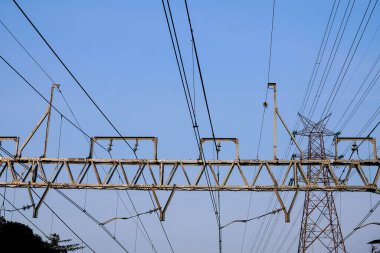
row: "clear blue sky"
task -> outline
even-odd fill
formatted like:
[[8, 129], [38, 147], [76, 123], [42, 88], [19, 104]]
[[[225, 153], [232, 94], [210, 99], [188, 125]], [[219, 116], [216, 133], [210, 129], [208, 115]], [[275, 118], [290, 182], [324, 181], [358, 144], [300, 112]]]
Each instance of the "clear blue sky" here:
[[[161, 1], [20, 1], [20, 4], [73, 72], [122, 133], [131, 136], [157, 136], [159, 140], [159, 159], [196, 159], [198, 154], [163, 11]], [[220, 137], [235, 137], [240, 139], [240, 155], [242, 159], [256, 158], [262, 112], [266, 90], [272, 10], [272, 1], [190, 1], [189, 6], [216, 135]], [[279, 109], [289, 126], [293, 130], [322, 39], [333, 1], [289, 1], [276, 1], [270, 81], [278, 83], [278, 97]], [[0, 4], [0, 18], [12, 31], [61, 87], [85, 131], [91, 135], [117, 135], [72, 80], [10, 0], [2, 0]], [[166, 216], [165, 226], [176, 252], [217, 252], [217, 229], [208, 193], [186, 193], [176, 193]], [[47, 105], [4, 64], [0, 62], [1, 104], [0, 135], [15, 135], [25, 138], [44, 112]], [[356, 93], [380, 52], [380, 6], [377, 6], [360, 43], [334, 104], [328, 127], [334, 129], [339, 119]], [[98, 252], [121, 252], [119, 248], [95, 225], [51, 190], [46, 201]], [[49, 95], [51, 83], [2, 26], [0, 26], [0, 54], [9, 61], [44, 94]], [[327, 101], [369, 1], [356, 2], [314, 117], [318, 119]], [[118, 216], [129, 216], [118, 199], [117, 193], [126, 201], [126, 194], [109, 191], [72, 191], [67, 192], [70, 197], [86, 207], [101, 221], [114, 217], [117, 203]], [[344, 235], [350, 232], [380, 197], [367, 193], [339, 193], [336, 204], [340, 215]], [[297, 237], [301, 218], [295, 219], [303, 203], [302, 194], [293, 213], [291, 223], [285, 225], [282, 213], [272, 217], [272, 223], [277, 219], [276, 228], [265, 250], [261, 248], [258, 252], [275, 252], [286, 234], [291, 234], [280, 252], [296, 252], [298, 239], [291, 245], [292, 240]], [[377, 82], [353, 118], [343, 130], [342, 136], [356, 135], [379, 106], [380, 88]], [[183, 1], [171, 1], [172, 8], [188, 75], [192, 73], [191, 39]], [[222, 223], [246, 217], [250, 193], [222, 193]], [[64, 121], [62, 129], [61, 157], [85, 157], [88, 153], [88, 146], [81, 134]], [[259, 158], [272, 159], [272, 93], [268, 92], [269, 109], [265, 116]], [[379, 227], [369, 227], [359, 231], [347, 241], [348, 252], [367, 252], [367, 242], [379, 235]], [[75, 238], [46, 208], [42, 208], [36, 223], [47, 232], [58, 232], [65, 238]], [[168, 252], [169, 248], [155, 215], [147, 215], [142, 218], [159, 252]], [[109, 229], [134, 253], [135, 227], [133, 221], [118, 221], [116, 229], [110, 224]], [[224, 230], [224, 252], [235, 252], [241, 248], [244, 225], [237, 224]], [[209, 137], [210, 132], [199, 79], [195, 72], [196, 107], [202, 136]], [[266, 212], [272, 193], [253, 193], [250, 217]], [[60, 117], [55, 113], [52, 118], [52, 128], [48, 156], [57, 157]], [[130, 192], [138, 208], [142, 212], [152, 207], [147, 192]], [[27, 190], [21, 189], [7, 191], [7, 196], [15, 201], [16, 207], [28, 204]], [[25, 156], [38, 156], [42, 154], [43, 136], [41, 131], [25, 152]], [[259, 226], [264, 220], [249, 222], [245, 246], [247, 253], [258, 232]], [[279, 157], [284, 159], [289, 139], [283, 128], [279, 128]], [[348, 1], [341, 1], [332, 32], [333, 39]], [[149, 252], [149, 246], [138, 233], [136, 252]], [[57, 93], [54, 102], [66, 115], [70, 114], [61, 97]], [[227, 147], [222, 152], [222, 158], [232, 158], [233, 151]], [[119, 156], [132, 156], [124, 146], [120, 146]], [[15, 213], [7, 218], [27, 223], [21, 216]], [[380, 119], [379, 114], [363, 135], [367, 133]], [[380, 218], [378, 209], [369, 221]], [[380, 67], [378, 63], [369, 79], [371, 80]], [[314, 89], [308, 102], [307, 112], [315, 93]], [[372, 136], [380, 137], [378, 128]], [[141, 149], [141, 156], [150, 154]], [[326, 66], [326, 56], [320, 64]], [[326, 50], [331, 50], [332, 39]], [[211, 150], [206, 156], [213, 157]]]

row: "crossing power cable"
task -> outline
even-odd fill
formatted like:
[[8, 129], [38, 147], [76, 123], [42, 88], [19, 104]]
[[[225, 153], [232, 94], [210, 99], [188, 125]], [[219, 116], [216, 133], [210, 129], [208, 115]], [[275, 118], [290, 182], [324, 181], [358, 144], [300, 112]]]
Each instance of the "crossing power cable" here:
[[[199, 150], [200, 158], [203, 163], [203, 167], [205, 168], [205, 172], [207, 184], [209, 188], [209, 193], [217, 222], [219, 231], [220, 231], [220, 226], [218, 206], [216, 202], [216, 198], [213, 194], [211, 190], [211, 181], [205, 160], [205, 155], [202, 147], [200, 141], [201, 138], [199, 130], [199, 126], [196, 119], [195, 109], [195, 105], [192, 101], [191, 95], [182, 58], [182, 56], [179, 44], [174, 21], [171, 10], [169, 1], [166, 0], [167, 8], [164, 1], [162, 0], [162, 4], [169, 33], [170, 35], [172, 47], [174, 52], [177, 65], [179, 72], [182, 85], [186, 100], [187, 107], [189, 112], [197, 145]], [[194, 44], [192, 40], [192, 48], [194, 51]], [[214, 145], [215, 143], [215, 135], [214, 137]], [[219, 235], [220, 238], [220, 232]]]
[[[372, 133], [373, 133], [380, 124], [380, 120], [369, 132], [366, 137], [370, 137]], [[320, 221], [320, 219], [324, 211], [325, 207], [324, 208], [318, 218], [317, 217], [316, 225], [318, 225]], [[361, 133], [365, 131], [368, 127], [368, 121], [360, 132]], [[342, 177], [344, 173], [345, 169], [346, 168], [344, 168], [338, 180], [338, 181], [342, 181]], [[357, 146], [357, 151], [364, 142], [364, 140], [362, 140]], [[349, 158], [350, 160], [352, 157], [355, 152], [353, 149], [352, 152]], [[352, 174], [350, 175], [348, 175], [348, 179], [352, 177], [354, 175]], [[348, 149], [346, 149], [344, 153], [344, 156], [348, 151]], [[338, 245], [335, 247], [338, 247], [342, 242], [338, 242]], [[336, 199], [336, 195], [332, 197], [334, 200]], [[345, 238], [343, 238], [343, 241], [345, 241]], [[290, 246], [288, 250], [289, 252], [290, 248]], [[358, 134], [359, 136], [362, 134]], [[376, 206], [375, 210], [377, 208]], [[364, 219], [363, 223], [365, 221]], [[294, 241], [294, 239], [292, 240]], [[294, 244], [294, 242], [292, 243]], [[333, 248], [332, 250], [334, 250]]]
[[[183, 88], [185, 95], [187, 105], [191, 119], [193, 129], [200, 155], [203, 162], [204, 162], [204, 155], [203, 150], [200, 143], [200, 139], [201, 139], [199, 131], [199, 126], [196, 119], [195, 113], [195, 109], [192, 103], [191, 95], [190, 95], [186, 76], [186, 72], [183, 66], [182, 58], [181, 53], [179, 46], [178, 39], [176, 39], [176, 45], [174, 42], [175, 38], [177, 38], [176, 34], [174, 21], [172, 17], [169, 3], [168, 8], [167, 12], [166, 7], [164, 1], [162, 0], [162, 3], [169, 32], [171, 39], [172, 44], [176, 59], [177, 65], [180, 75]], [[210, 191], [209, 191], [213, 206], [214, 210], [216, 210], [215, 198]], [[206, 168], [206, 177], [207, 183], [209, 187], [211, 186], [209, 174]], [[169, 22], [168, 15], [168, 11], [171, 17]], [[169, 2], [167, 0], [167, 5]], [[173, 28], [173, 33], [172, 30], [172, 26]]]
[[[74, 201], [60, 190], [55, 188], [52, 188], [70, 203], [79, 210], [83, 213], [95, 223], [99, 226], [110, 236], [112, 240], [116, 242], [123, 250], [124, 251], [128, 253], [129, 251], [119, 242], [117, 238], [113, 236], [111, 232], [106, 228], [91, 214], [87, 211], [85, 210], [81, 207]], [[63, 221], [63, 219], [59, 217], [53, 209], [44, 201], [43, 200], [43, 204], [63, 223], [64, 223], [67, 228], [74, 234], [79, 238], [75, 232], [73, 231], [71, 227], [66, 224], [67, 223]], [[28, 166], [21, 162], [15, 157], [7, 150], [4, 147], [0, 146], [0, 150], [7, 154], [12, 160], [16, 161], [22, 166], [26, 169], [29, 169]], [[31, 190], [40, 200], [42, 198], [41, 197], [32, 187]], [[46, 183], [49, 183], [43, 177], [37, 174], [36, 176], [41, 180]], [[20, 175], [16, 172], [15, 172], [18, 176]]]
[[345, 241], [355, 233], [364, 223], [374, 212], [380, 205], [380, 201], [378, 201], [374, 206], [374, 207], [369, 210], [369, 211], [365, 216], [351, 232], [344, 237], [343, 241]]
[[[60, 112], [54, 105], [50, 104], [50, 103], [37, 89], [28, 81], [7, 61], [0, 55], [0, 57], [16, 74], [21, 78], [36, 92], [48, 103], [52, 106], [52, 108], [58, 112], [63, 117], [68, 120], [68, 118], [61, 113]], [[54, 189], [72, 204], [79, 209], [84, 213], [91, 219], [96, 223], [99, 225], [101, 223], [98, 221], [90, 214], [71, 199], [61, 191], [58, 189]], [[101, 226], [104, 231], [111, 236], [112, 239], [116, 240], [117, 243], [127, 252], [128, 252], [121, 243], [117, 241], [109, 231], [103, 226]], [[88, 136], [82, 129], [81, 132], [87, 135]], [[42, 177], [41, 180], [45, 180]], [[78, 126], [77, 129], [79, 129]]]
[[[163, 9], [164, 11], [171, 40], [176, 59], [177, 65], [180, 75], [183, 88], [185, 95], [188, 108], [191, 119], [194, 132], [197, 144], [199, 150], [199, 154], [201, 155], [200, 159], [205, 163], [205, 156], [202, 148], [200, 142], [201, 136], [200, 138], [199, 126], [196, 119], [195, 113], [195, 109], [193, 105], [191, 95], [189, 89], [185, 71], [181, 54], [180, 48], [177, 37], [175, 27], [174, 20], [171, 13], [170, 4], [167, 0], [168, 9], [166, 11], [166, 7], [164, 1], [162, 0]], [[209, 190], [214, 210], [216, 210], [215, 198]], [[211, 185], [210, 177], [206, 168], [206, 178], [209, 188]], [[170, 21], [168, 18], [168, 12], [170, 16]], [[176, 43], [173, 42], [176, 41]]]
[[[305, 92], [303, 98], [300, 111], [300, 114], [304, 114], [305, 110], [307, 109], [307, 105], [315, 83], [322, 62], [331, 33], [331, 31], [335, 21], [337, 12], [339, 7], [340, 0], [337, 5], [335, 0], [331, 8], [329, 16], [328, 21], [325, 28], [324, 33], [315, 62], [308, 84], [308, 87]], [[298, 129], [300, 122], [299, 117], [297, 117], [294, 129]], [[300, 145], [303, 140], [303, 136], [296, 136], [297, 140]], [[317, 89], [316, 93], [317, 93], [313, 100], [313, 105], [315, 100], [319, 93], [321, 82]], [[288, 149], [290, 149], [293, 144], [291, 140], [289, 142]], [[312, 105], [309, 112], [309, 116], [311, 111], [313, 107]], [[295, 151], [295, 147], [293, 147], [293, 154]], [[287, 154], [291, 150], [287, 150]], [[331, 59], [331, 52], [329, 57]], [[347, 23], [348, 19], [344, 22]], [[352, 4], [351, 11], [353, 7]], [[340, 31], [339, 28], [338, 35]], [[346, 15], [346, 10], [345, 13]]]
[[[273, 0], [272, 9], [271, 25], [270, 36], [269, 51], [268, 64], [267, 79], [267, 83], [270, 83], [272, 56], [273, 36], [274, 32], [275, 10], [276, 5], [276, 1], [274, 0]], [[259, 159], [259, 152], [261, 144], [264, 121], [265, 116], [267, 107], [267, 103], [268, 91], [269, 90], [268, 85], [266, 89], [265, 101], [263, 105], [263, 110], [262, 114], [260, 127], [259, 138], [256, 155], [256, 158]], [[262, 221], [260, 225], [259, 233], [255, 238], [250, 251], [252, 251], [260, 235], [262, 226], [263, 226], [265, 221]], [[247, 226], [249, 224], [245, 224], [245, 228], [244, 228], [242, 244], [241, 249], [241, 253], [243, 250], [244, 244], [246, 236]], [[248, 207], [247, 216], [248, 217], [250, 212], [252, 197], [252, 193], [251, 191], [250, 195]], [[266, 211], [267, 213], [270, 209], [271, 204], [273, 201], [273, 195], [272, 195], [267, 207]]]
[[344, 127], [346, 127], [360, 107], [366, 98], [369, 94], [372, 89], [378, 81], [380, 77], [380, 67], [376, 74], [373, 78], [364, 92], [355, 105], [350, 113], [346, 119], [343, 123], [340, 130], [338, 131], [342, 131]]
[[[21, 208], [16, 208], [12, 203], [12, 202], [7, 199], [6, 196], [1, 193], [0, 194], [5, 201], [15, 209], [11, 210], [12, 212], [15, 211], [16, 211], [21, 215], [34, 227], [42, 234], [43, 234], [45, 238], [48, 238], [48, 235], [39, 227], [26, 216], [21, 211], [21, 210], [25, 210], [29, 208], [30, 207], [29, 206], [25, 206]], [[25, 207], [29, 207], [27, 208]]]
[[[370, 1], [359, 27], [355, 35], [355, 37], [342, 67], [340, 71], [337, 79], [335, 83], [332, 91], [329, 96], [328, 100], [325, 106], [321, 115], [321, 118], [329, 113], [332, 106], [335, 100], [341, 86], [353, 59], [357, 51], [359, 45], [362, 39], [374, 11], [377, 5], [378, 1], [379, 0], [376, 0], [367, 19], [367, 20], [361, 33], [357, 43], [349, 60], [347, 64], [347, 66], [343, 74], [343, 70], [344, 68], [348, 59], [350, 53], [353, 48], [354, 43], [356, 39], [360, 29], [362, 25], [367, 12], [368, 8], [372, 2], [373, 1]], [[339, 79], [340, 77], [341, 77], [340, 82]]]
[[151, 213], [155, 212], [159, 210], [159, 208], [157, 208], [141, 213], [139, 213], [133, 216], [127, 217], [117, 217], [117, 216], [107, 220], [101, 223], [103, 225], [104, 225], [116, 220], [126, 220], [130, 219], [146, 214], [153, 214]]
[[[54, 105], [50, 103], [48, 99], [40, 92], [28, 81], [21, 75], [19, 71], [14, 68], [4, 57], [0, 55], [0, 59], [14, 71], [20, 78], [24, 80], [24, 82], [30, 86], [43, 100], [47, 103], [60, 115], [68, 122], [88, 138], [91, 139], [91, 137], [80, 128], [59, 110]], [[108, 150], [97, 142], [95, 143], [105, 150]]]
[[[357, 44], [350, 60], [349, 64], [351, 63], [352, 58], [354, 55], [362, 37], [365, 30], [373, 12], [374, 8], [376, 7], [377, 1], [373, 7], [371, 14], [370, 14], [368, 19]], [[367, 7], [367, 9], [364, 15], [361, 23], [359, 27], [353, 42], [354, 43], [356, 39], [356, 37], [359, 31], [363, 21], [366, 15], [368, 8], [370, 6], [370, 2], [369, 4]], [[329, 108], [327, 112], [328, 113], [334, 100], [336, 96], [336, 92], [332, 101], [328, 108]], [[341, 84], [346, 73], [347, 72], [349, 65], [348, 66], [348, 67], [347, 67], [340, 84], [341, 86]], [[358, 105], [360, 105], [363, 100], [359, 100]], [[352, 48], [353, 43], [347, 56], [348, 57], [350, 52]], [[325, 110], [324, 111], [322, 114], [322, 118], [323, 117]], [[338, 90], [340, 86], [339, 85], [337, 90], [338, 92]], [[335, 89], [335, 84], [334, 87], [333, 92]], [[342, 68], [343, 70], [345, 63]], [[339, 75], [338, 78], [337, 80], [339, 80]], [[365, 95], [365, 94], [366, 93], [362, 94]], [[345, 127], [345, 126], [346, 125], [342, 126]], [[347, 61], [347, 58], [346, 59]], [[345, 62], [346, 64], [346, 61]], [[326, 110], [326, 107], [325, 108]]]
[[[353, 83], [354, 78], [357, 74], [364, 61], [364, 60], [368, 54], [368, 52], [370, 48], [375, 40], [380, 29], [380, 25], [379, 25], [373, 35], [365, 50], [360, 59], [358, 63], [353, 71], [351, 76], [347, 83], [343, 88], [342, 95], [340, 96], [339, 97], [336, 104], [339, 105], [339, 104], [342, 100], [344, 98], [349, 86]], [[337, 128], [338, 127], [337, 124], [336, 124], [333, 129], [334, 132]], [[346, 108], [347, 111], [349, 108]], [[350, 105], [346, 106], [348, 107]], [[356, 94], [355, 92], [354, 95]], [[343, 117], [343, 114], [342, 117], [340, 119]]]
[[[329, 15], [327, 23], [325, 27], [321, 43], [319, 47], [318, 51], [308, 83], [308, 84], [303, 97], [300, 109], [300, 113], [303, 114], [304, 110], [305, 110], [315, 83], [316, 78], [320, 67], [321, 67], [321, 63], [324, 56], [327, 44], [331, 34], [331, 30], [335, 20], [337, 9], [339, 7], [339, 3], [335, 0], [332, 5]], [[289, 155], [293, 143], [290, 139], [286, 152], [285, 157]], [[280, 244], [277, 250], [278, 252], [282, 249], [286, 240], [285, 238]], [[295, 125], [295, 129], [298, 129], [300, 121], [298, 116]], [[279, 235], [279, 239], [285, 231], [285, 224], [281, 230]], [[296, 221], [302, 212], [302, 206], [298, 211]], [[276, 222], [272, 225], [272, 229], [275, 227], [278, 220], [276, 216]], [[280, 240], [276, 240], [276, 245], [275, 243], [274, 249], [275, 249]], [[292, 222], [291, 231], [294, 227], [295, 222]], [[290, 232], [286, 233], [286, 237], [289, 236]], [[302, 141], [302, 137], [297, 139]], [[287, 197], [288, 193], [284, 196]], [[273, 230], [271, 230], [271, 235]]]
[[[23, 10], [17, 2], [17, 1], [13, 0], [14, 3], [33, 28], [55, 56], [62, 65], [80, 88], [90, 100], [97, 109], [115, 131], [132, 151], [136, 159], [138, 159], [137, 155], [133, 148], [123, 137], [121, 133], [111, 121], [104, 112], [97, 104], [95, 101], [89, 94], [84, 87], [78, 80], [63, 61], [49, 43]], [[173, 248], [166, 231], [162, 223], [163, 222], [159, 220], [162, 229], [165, 235], [167, 241], [170, 247], [172, 252], [174, 252]], [[149, 195], [153, 205], [155, 206], [153, 199], [150, 192], [148, 192]], [[144, 181], [146, 181], [144, 174], [143, 177]], [[158, 220], [159, 218], [157, 214]]]
[[[349, 15], [351, 14], [352, 9], [353, 5], [351, 6], [350, 14]], [[345, 28], [347, 24], [348, 18], [347, 17], [346, 24], [345, 24]], [[342, 35], [340, 39], [342, 38], [343, 35], [343, 33], [342, 33]], [[354, 40], [353, 43], [355, 42], [356, 36]], [[364, 19], [365, 15], [363, 16], [363, 19]], [[343, 32], [346, 29], [344, 28]], [[344, 19], [342, 19], [342, 22]], [[336, 51], [335, 51], [335, 54], [336, 54]], [[331, 68], [331, 65], [330, 65], [330, 68]], [[314, 110], [315, 110], [315, 107], [314, 107]], [[348, 7], [349, 4], [347, 6]], [[340, 33], [338, 32], [338, 34]], [[360, 25], [359, 28], [360, 28]], [[339, 41], [340, 44], [340, 41]], [[312, 106], [313, 109], [313, 106]], [[367, 21], [368, 21], [369, 19]], [[359, 45], [357, 44], [357, 45]], [[334, 56], [335, 57], [335, 55]], [[323, 114], [322, 115], [323, 116]], [[353, 3], [354, 4], [354, 3]], [[346, 10], [347, 10], [347, 9]], [[349, 17], [349, 16], [348, 16]], [[364, 31], [364, 30], [363, 30]], [[334, 43], [335, 44], [335, 43]], [[339, 44], [338, 45], [339, 45]], [[348, 57], [348, 56], [347, 56]], [[323, 79], [322, 79], [323, 80]], [[325, 79], [326, 80], [326, 79]]]
[[283, 210], [281, 209], [278, 209], [274, 210], [270, 212], [266, 213], [262, 215], [247, 219], [242, 219], [234, 220], [222, 226], [221, 228], [224, 228], [232, 224], [237, 223], [246, 223], [250, 221], [257, 220], [261, 218], [269, 215], [278, 213], [279, 212]]
[[214, 139], [215, 150], [218, 150], [215, 138], [215, 133], [212, 119], [209, 105], [206, 92], [204, 81], [200, 64], [200, 62], [196, 45], [195, 38], [191, 21], [191, 19], [187, 2], [187, 0], [184, 0], [186, 9], [187, 17], [191, 35], [193, 47], [194, 47], [194, 51], [199, 75], [203, 93], [204, 98], [208, 116], [209, 122], [211, 129], [212, 135], [213, 141]]
[[[335, 19], [335, 15], [333, 21], [332, 19], [337, 0], [334, 0], [329, 16], [328, 21], [326, 25], [322, 39], [317, 55], [309, 81], [302, 100], [300, 112], [302, 115], [308, 101], [315, 82], [316, 77], [319, 70], [320, 64], [322, 60], [326, 47], [326, 45], [330, 35], [331, 29], [328, 29], [333, 23]], [[297, 129], [299, 122], [299, 118], [297, 117], [296, 125], [295, 129]]]
[[[0, 55], [0, 58], [17, 74], [20, 78], [24, 80], [26, 84], [27, 84], [46, 102], [60, 115], [64, 118], [74, 126], [81, 132], [86, 136], [89, 138], [91, 138], [88, 134], [84, 132], [81, 128], [77, 126], [70, 120], [57, 109], [54, 105], [50, 103], [48, 99], [43, 96], [42, 93], [37, 90], [29, 81], [25, 79], [25, 77], [20, 74], [13, 66]], [[147, 233], [144, 225], [140, 221], [146, 233]], [[105, 149], [103, 146], [98, 143], [98, 145], [104, 149]], [[128, 196], [130, 199], [130, 201], [132, 201], [130, 197], [128, 192], [127, 191]], [[131, 202], [133, 207], [135, 208], [134, 204]], [[83, 211], [85, 211], [83, 208], [79, 208]], [[83, 212], [87, 214], [89, 213], [85, 212]], [[149, 237], [148, 233], [147, 236]]]
[[[333, 128], [336, 129], [337, 127], [346, 115], [351, 107], [354, 103], [357, 96], [361, 92], [364, 87], [364, 86], [380, 59], [380, 54], [379, 54], [374, 62], [371, 67], [369, 71], [366, 75], [364, 79], [359, 87], [355, 93], [354, 91], [354, 94], [351, 100], [343, 113], [336, 124], [337, 125]], [[351, 113], [350, 114], [345, 118], [349, 118]], [[365, 92], [364, 92], [362, 96], [363, 96]], [[359, 100], [360, 102], [360, 97]], [[341, 131], [340, 129], [339, 131]]]
[[[92, 103], [106, 120], [117, 133], [122, 137], [121, 133], [119, 131], [95, 101], [90, 95], [84, 87], [78, 80], [67, 66], [56, 52], [41, 33], [38, 29], [19, 5], [16, 0], [13, 0], [14, 3], [23, 15], [45, 43], [49, 48], [51, 51], [62, 65], [80, 88], [90, 100]], [[124, 141], [133, 152], [133, 149], [131, 145], [124, 139], [123, 138]]]
[[[337, 32], [330, 52], [327, 61], [326, 65], [324, 69], [314, 97], [308, 113], [308, 118], [311, 118], [314, 114], [315, 110], [317, 107], [323, 91], [327, 82], [327, 78], [328, 78], [335, 60], [338, 51], [342, 41], [342, 39], [346, 31], [347, 25], [352, 13], [354, 7], [356, 2], [353, 0], [352, 5], [350, 0], [347, 4]], [[334, 15], [334, 21], [336, 16], [337, 9]], [[330, 29], [331, 32], [332, 25]], [[326, 42], [325, 46], [328, 44]], [[351, 8], [350, 5], [351, 4]]]
[[[196, 45], [196, 43], [190, 16], [187, 0], [184, 0], [189, 27], [192, 40], [192, 44], [194, 49], [195, 57], [196, 61], [202, 89], [204, 99], [210, 126], [214, 145], [216, 151], [217, 159], [219, 159], [219, 152], [215, 137], [215, 133], [212, 119], [209, 105], [206, 92], [204, 81], [201, 69], [200, 62]], [[222, 251], [222, 240], [221, 219], [220, 198], [220, 191], [217, 191], [217, 218], [218, 226], [219, 248], [219, 252], [221, 253]], [[219, 166], [218, 168], [218, 176], [219, 174]]]
[[[362, 134], [369, 126], [368, 122], [369, 122], [373, 121], [371, 116], [370, 121], [369, 119], [365, 125], [359, 133], [358, 136], [361, 136], [361, 132]], [[380, 124], [380, 120], [369, 132], [366, 137], [370, 137], [371, 135], [376, 129]], [[318, 225], [322, 216], [323, 212], [324, 214], [325, 207], [324, 207], [316, 221], [316, 225]], [[339, 178], [339, 181], [342, 181], [342, 177], [345, 171], [345, 168], [344, 168]], [[357, 147], [357, 151], [364, 142], [364, 140], [362, 140]], [[352, 152], [349, 158], [350, 160], [355, 152], [353, 149]], [[344, 153], [344, 156], [348, 151], [348, 149], [346, 149]], [[351, 175], [347, 175], [349, 176], [348, 179], [352, 177], [353, 175], [352, 173]], [[336, 195], [332, 197], [335, 201], [336, 198]], [[340, 243], [342, 243], [341, 241], [338, 245], [338, 247]]]
[[[92, 247], [91, 247], [65, 222], [45, 201], [43, 203], [69, 230], [85, 245], [93, 252], [95, 253], [95, 252]], [[43, 232], [32, 222], [18, 209], [17, 211], [32, 224], [41, 232], [47, 237], [45, 233]], [[14, 160], [15, 159], [12, 155], [11, 153], [1, 146], [0, 145], [0, 150], [2, 151]], [[16, 209], [14, 205], [8, 200], [6, 198], [3, 194], [0, 193], [6, 201]], [[33, 190], [35, 189], [31, 189], [36, 196], [41, 199], [41, 197]], [[21, 165], [26, 168], [28, 167], [24, 164]]]

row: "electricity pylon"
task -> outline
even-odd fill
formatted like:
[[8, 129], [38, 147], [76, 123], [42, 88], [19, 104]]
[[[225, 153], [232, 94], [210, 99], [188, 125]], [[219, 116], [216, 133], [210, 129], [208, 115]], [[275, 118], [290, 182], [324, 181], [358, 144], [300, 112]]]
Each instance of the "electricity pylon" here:
[[[317, 252], [346, 252], [334, 199], [333, 192], [329, 191], [306, 191], [305, 196], [304, 206], [298, 250], [299, 253], [312, 252], [314, 248]], [[329, 115], [316, 123], [305, 117], [299, 114], [299, 116], [305, 128], [296, 133], [308, 139], [308, 148], [304, 155], [303, 159], [314, 160], [325, 160], [333, 158], [333, 154], [325, 149], [324, 141], [324, 137], [329, 136], [333, 136], [336, 134], [326, 128], [326, 125]], [[309, 165], [307, 169], [307, 178], [309, 182], [313, 182], [327, 186], [334, 184], [333, 177], [328, 168], [324, 166], [317, 166]]]

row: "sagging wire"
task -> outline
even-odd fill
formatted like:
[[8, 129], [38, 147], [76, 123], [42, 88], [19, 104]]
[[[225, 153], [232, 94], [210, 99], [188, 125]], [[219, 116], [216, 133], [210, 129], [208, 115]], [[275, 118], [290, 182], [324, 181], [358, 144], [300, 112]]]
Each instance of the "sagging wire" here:
[[[52, 106], [54, 110], [55, 110], [65, 119], [72, 125], [82, 133], [84, 134], [85, 138], [85, 139], [88, 143], [90, 141], [87, 139], [91, 139], [91, 137], [83, 131], [76, 117], [61, 90], [58, 88], [59, 93], [60, 93], [63, 98], [65, 103], [69, 109], [77, 124], [78, 125], [76, 125], [64, 115], [53, 106]], [[37, 61], [30, 53], [21, 43], [5, 24], [0, 20], [1, 23], [4, 27], [16, 41], [31, 58], [44, 73], [52, 83], [56, 83], [53, 79], [47, 72]], [[29, 84], [31, 83], [29, 83], [23, 78], [38, 94], [39, 95], [48, 103], [50, 103], [41, 95], [42, 94]], [[102, 148], [107, 151], [108, 150], [97, 142], [94, 142]], [[0, 56], [2, 60], [4, 60], [9, 66], [9, 63], [7, 62]], [[144, 226], [143, 227], [145, 232], [147, 233]], [[11, 69], [15, 70], [12, 66]], [[154, 247], [152, 244], [152, 248], [154, 249]], [[17, 71], [15, 72], [20, 75]], [[17, 3], [15, 4], [19, 7]], [[145, 235], [143, 233], [144, 237], [145, 239]], [[141, 231], [139, 227], [137, 226], [139, 229]], [[25, 13], [22, 14], [26, 15]], [[34, 25], [33, 26], [35, 29]], [[85, 202], [86, 204], [86, 199]], [[84, 209], [85, 211], [85, 206]]]
[[4, 212], [13, 212], [22, 210], [24, 211], [29, 209], [33, 207], [33, 205], [25, 205], [19, 208], [9, 209], [4, 209]]
[[247, 219], [239, 220], [235, 220], [230, 222], [225, 225], [221, 226], [222, 229], [234, 223], [246, 223], [253, 220], [257, 220], [266, 216], [278, 213], [283, 210], [280, 208], [278, 209], [276, 209], [270, 212], [266, 213], [262, 215]]
[[370, 209], [366, 216], [362, 219], [356, 227], [347, 235], [343, 238], [343, 241], [339, 242], [338, 243], [330, 252], [331, 252], [337, 248], [341, 244], [344, 242], [351, 236], [359, 229], [365, 226], [369, 225], [370, 224], [363, 225], [365, 221], [369, 218], [380, 205], [380, 201], [378, 201], [374, 207]]
[[127, 217], [114, 217], [99, 224], [104, 225], [105, 225], [113, 221], [118, 220], [126, 220], [138, 217], [142, 215], [149, 214], [151, 214], [158, 211], [161, 208], [154, 208], [156, 209], [152, 209], [148, 211], [141, 213], [139, 213], [135, 215]]

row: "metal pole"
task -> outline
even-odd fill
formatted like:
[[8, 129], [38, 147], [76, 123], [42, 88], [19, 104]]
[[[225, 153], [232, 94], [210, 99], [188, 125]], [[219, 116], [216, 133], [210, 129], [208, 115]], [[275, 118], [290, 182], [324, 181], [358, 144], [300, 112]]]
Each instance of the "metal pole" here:
[[42, 157], [46, 157], [47, 146], [48, 142], [49, 132], [50, 123], [51, 115], [51, 109], [53, 100], [54, 90], [56, 87], [57, 89], [59, 88], [59, 84], [52, 84], [50, 98], [50, 100], [47, 113], [48, 115], [46, 130], [44, 146], [44, 149]]
[[276, 87], [276, 83], [268, 83], [268, 88], [272, 88], [274, 93], [273, 95], [274, 97], [274, 123], [273, 133], [274, 137], [273, 148], [273, 159], [276, 160], [277, 158], [277, 100]]

